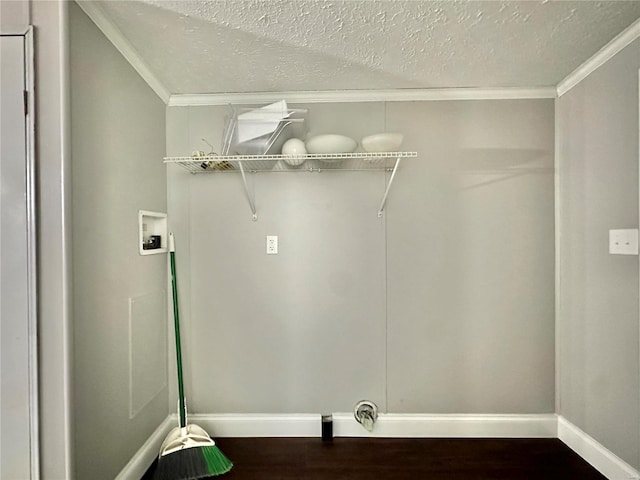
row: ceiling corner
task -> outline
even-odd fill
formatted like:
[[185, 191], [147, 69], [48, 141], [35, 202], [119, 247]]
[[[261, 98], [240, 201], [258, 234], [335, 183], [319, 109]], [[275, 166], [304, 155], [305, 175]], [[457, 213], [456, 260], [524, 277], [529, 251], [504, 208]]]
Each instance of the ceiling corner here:
[[557, 92], [557, 96], [560, 97], [569, 91], [596, 70], [637, 39], [640, 38], [640, 19], [638, 19], [587, 60], [556, 85]]
[[169, 91], [151, 70], [136, 50], [118, 28], [110, 22], [101, 9], [97, 2], [89, 0], [76, 0], [76, 2], [84, 12], [123, 56], [164, 103], [168, 105], [171, 95]]

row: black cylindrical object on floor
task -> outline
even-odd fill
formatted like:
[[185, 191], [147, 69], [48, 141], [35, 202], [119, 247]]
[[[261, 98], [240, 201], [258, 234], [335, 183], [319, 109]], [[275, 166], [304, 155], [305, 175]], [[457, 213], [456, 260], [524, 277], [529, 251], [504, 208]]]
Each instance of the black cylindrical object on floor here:
[[321, 429], [322, 441], [325, 442], [333, 440], [333, 422], [332, 415], [323, 415], [321, 423], [322, 427]]

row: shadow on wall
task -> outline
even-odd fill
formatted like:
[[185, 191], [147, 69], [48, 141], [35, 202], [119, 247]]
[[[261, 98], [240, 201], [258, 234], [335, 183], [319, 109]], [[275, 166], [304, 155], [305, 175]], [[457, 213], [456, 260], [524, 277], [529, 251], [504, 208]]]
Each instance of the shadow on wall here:
[[512, 179], [519, 176], [537, 174], [551, 174], [555, 171], [553, 165], [549, 165], [549, 152], [541, 149], [490, 148], [489, 148], [469, 148], [455, 151], [452, 156], [453, 171], [462, 175], [460, 190], [467, 190]]

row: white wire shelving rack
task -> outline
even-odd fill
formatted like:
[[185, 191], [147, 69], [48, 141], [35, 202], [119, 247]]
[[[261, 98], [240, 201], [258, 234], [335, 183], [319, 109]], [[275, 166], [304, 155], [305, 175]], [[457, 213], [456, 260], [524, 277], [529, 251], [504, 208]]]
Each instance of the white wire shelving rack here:
[[[253, 216], [253, 220], [257, 220], [255, 201], [250, 192], [247, 182], [247, 173], [272, 172], [315, 172], [319, 173], [325, 171], [381, 171], [390, 172], [383, 197], [378, 210], [378, 216], [382, 217], [388, 194], [400, 164], [401, 159], [417, 157], [417, 152], [364, 152], [362, 153], [312, 154], [296, 155], [238, 155], [220, 156], [214, 155], [185, 157], [164, 157], [164, 163], [178, 165], [192, 174], [203, 174], [240, 173], [242, 178], [245, 191]], [[290, 165], [296, 163], [300, 165]]]

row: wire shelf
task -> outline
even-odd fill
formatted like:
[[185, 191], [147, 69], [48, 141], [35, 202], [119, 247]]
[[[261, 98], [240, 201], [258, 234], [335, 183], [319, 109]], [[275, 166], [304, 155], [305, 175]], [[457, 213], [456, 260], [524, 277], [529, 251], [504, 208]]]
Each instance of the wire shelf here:
[[385, 191], [378, 209], [378, 217], [382, 217], [387, 197], [402, 158], [417, 158], [417, 152], [375, 152], [370, 153], [305, 154], [301, 155], [244, 155], [176, 157], [164, 157], [164, 163], [178, 165], [193, 174], [200, 173], [216, 173], [233, 172], [240, 173], [249, 205], [251, 209], [253, 221], [257, 220], [257, 212], [253, 193], [248, 186], [246, 172], [318, 172], [331, 170], [336, 171], [385, 171], [390, 172]]
[[[417, 158], [417, 152], [383, 152], [365, 153], [356, 153], [316, 154], [292, 155], [242, 155], [183, 157], [164, 157], [164, 163], [178, 165], [192, 173], [203, 173], [244, 172], [294, 172], [334, 170], [347, 171], [384, 171], [393, 169], [397, 160], [401, 158]], [[301, 165], [291, 165], [299, 162]]]

